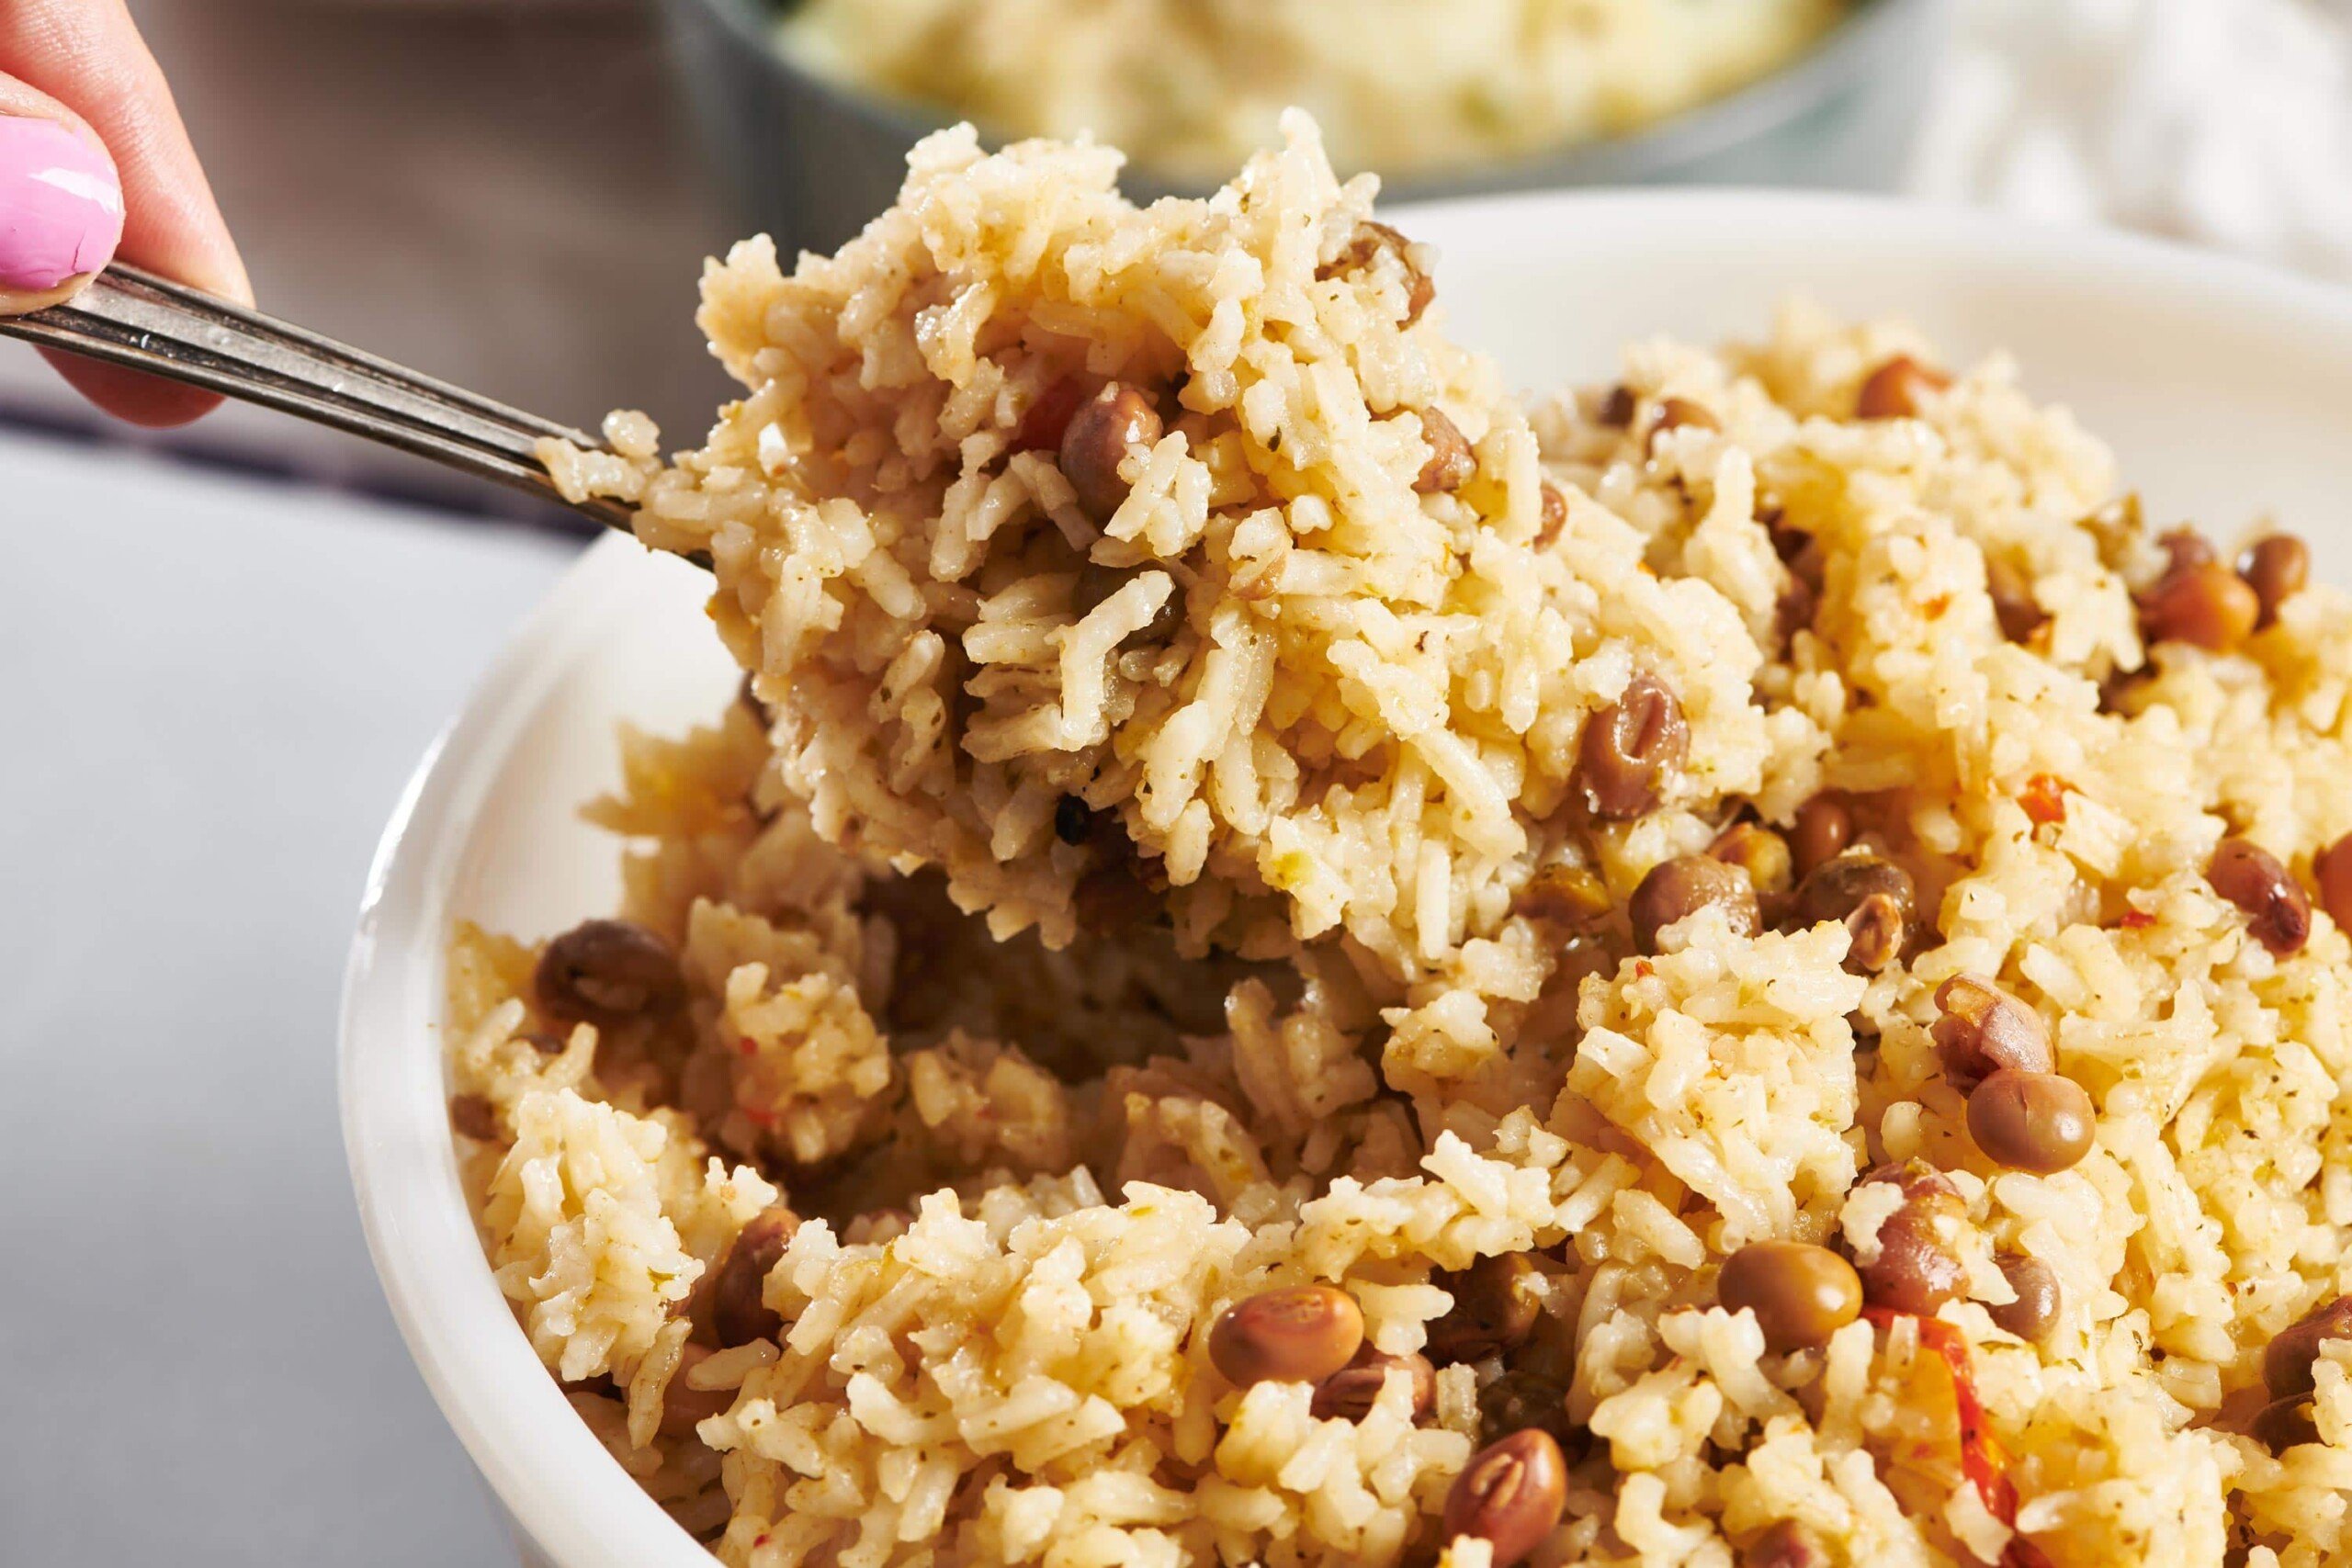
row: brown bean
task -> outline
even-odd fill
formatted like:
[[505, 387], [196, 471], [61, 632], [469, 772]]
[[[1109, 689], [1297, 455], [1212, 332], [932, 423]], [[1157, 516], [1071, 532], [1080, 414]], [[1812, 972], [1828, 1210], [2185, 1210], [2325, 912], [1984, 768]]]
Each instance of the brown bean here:
[[[1140, 569], [1125, 569], [1103, 566], [1089, 560], [1081, 570], [1072, 594], [1073, 609], [1080, 615], [1087, 615], [1131, 580]], [[1184, 598], [1183, 588], [1176, 585], [1145, 626], [1122, 640], [1122, 645], [1163, 643], [1182, 625]]]
[[2306, 586], [2310, 571], [2310, 549], [2303, 540], [2291, 534], [2274, 534], [2256, 540], [2241, 557], [2239, 574], [2255, 592], [2259, 607], [2256, 627], [2267, 627], [2276, 621], [2280, 605]]
[[1567, 512], [1565, 495], [1548, 480], [1539, 486], [1540, 508], [1540, 524], [1536, 540], [1539, 545], [1548, 545], [1557, 538], [1566, 523]]
[[2266, 1386], [2274, 1397], [2310, 1393], [2315, 1385], [2314, 1369], [2322, 1341], [2333, 1339], [2352, 1339], [2352, 1294], [2322, 1302], [2270, 1341], [2264, 1353], [2263, 1374]]
[[1947, 1080], [1964, 1094], [1993, 1072], [2007, 1067], [2046, 1073], [2054, 1069], [2056, 1060], [2046, 1026], [2036, 1010], [1999, 989], [1987, 978], [1962, 973], [1945, 980], [1935, 992], [1934, 1001], [1941, 1012], [1930, 1029]]
[[1796, 893], [1795, 915], [1800, 926], [1809, 926], [1846, 918], [1868, 897], [1889, 897], [1908, 910], [1914, 897], [1914, 886], [1907, 873], [1893, 862], [1863, 850], [1853, 850], [1819, 863], [1807, 874]]
[[1125, 500], [1131, 486], [1120, 472], [1123, 461], [1156, 444], [1164, 433], [1162, 419], [1148, 396], [1137, 389], [1116, 380], [1107, 383], [1071, 416], [1058, 446], [1058, 467], [1075, 492], [1080, 510], [1098, 524], [1107, 520]]
[[1637, 408], [1638, 399], [1632, 388], [1621, 382], [1612, 385], [1600, 400], [1593, 417], [1601, 425], [1621, 429], [1630, 425]]
[[1924, 407], [1925, 398], [1951, 385], [1950, 376], [1906, 355], [1897, 355], [1876, 367], [1861, 384], [1857, 393], [1857, 416], [1864, 421], [1917, 417]]
[[714, 1270], [709, 1295], [709, 1310], [718, 1344], [729, 1348], [760, 1339], [781, 1341], [783, 1317], [763, 1303], [763, 1286], [797, 1227], [797, 1216], [789, 1207], [777, 1203], [762, 1212], [747, 1223]]
[[2209, 561], [2167, 573], [2138, 598], [2142, 637], [2150, 643], [2180, 641], [2215, 652], [2233, 651], [2256, 627], [2261, 605], [2254, 588], [2219, 561]]
[[1906, 1200], [1958, 1198], [1958, 1187], [1940, 1170], [1920, 1158], [1911, 1157], [1901, 1160], [1886, 1162], [1872, 1168], [1858, 1179], [1856, 1184], [1884, 1182], [1895, 1185]]
[[2296, 1394], [2276, 1400], [2263, 1406], [2251, 1420], [2248, 1434], [2275, 1455], [2283, 1455], [2287, 1449], [2319, 1442], [2313, 1412], [2313, 1402], [2309, 1394]]
[[1432, 406], [1417, 412], [1422, 436], [1430, 452], [1415, 479], [1413, 489], [1419, 493], [1451, 492], [1468, 480], [1476, 472], [1476, 460], [1469, 441], [1455, 423], [1441, 410]]
[[1826, 1247], [1789, 1240], [1766, 1240], [1747, 1244], [1725, 1260], [1717, 1281], [1718, 1301], [1729, 1312], [1753, 1312], [1769, 1348], [1778, 1354], [1822, 1345], [1838, 1329], [1858, 1318], [1864, 1296], [1860, 1278], [1848, 1260]]
[[[2165, 552], [2166, 561], [2164, 575], [2170, 575], [2215, 562], [2218, 558], [2217, 551], [2210, 540], [2193, 526], [2183, 524], [2158, 536], [2156, 543]], [[2136, 509], [2137, 496], [2124, 498]]]
[[2352, 832], [2336, 840], [2314, 858], [2313, 870], [2319, 887], [2322, 906], [2339, 927], [2352, 931]]
[[458, 1134], [478, 1142], [496, 1142], [501, 1134], [495, 1107], [487, 1096], [479, 1094], [463, 1094], [450, 1098], [449, 1115], [452, 1125]]
[[1075, 376], [1064, 376], [1043, 389], [1024, 413], [1014, 433], [1012, 446], [1015, 451], [1057, 450], [1072, 417], [1088, 396], [1083, 379]]
[[551, 940], [544, 951], [535, 972], [534, 989], [541, 1012], [564, 1022], [586, 1021], [605, 1029], [673, 1010], [684, 1000], [684, 983], [673, 953], [665, 942], [642, 926], [617, 919], [591, 919]]
[[2028, 1254], [2006, 1251], [1996, 1255], [1996, 1262], [2017, 1295], [2014, 1302], [1989, 1306], [1986, 1311], [1997, 1326], [2029, 1343], [2042, 1343], [2056, 1325], [2063, 1305], [2063, 1290], [2051, 1266]]
[[1735, 823], [1717, 836], [1706, 852], [1712, 857], [1743, 871], [1755, 893], [1760, 896], [1786, 892], [1792, 885], [1792, 857], [1788, 842], [1778, 833], [1753, 821]]
[[1853, 836], [1851, 815], [1845, 803], [1833, 795], [1824, 794], [1808, 798], [1797, 810], [1790, 835], [1793, 873], [1801, 878], [1842, 852]]
[[2249, 932], [2275, 956], [2285, 956], [2300, 950], [2308, 940], [2311, 926], [2309, 896], [2276, 857], [2246, 839], [2233, 837], [2221, 841], [2209, 863], [2205, 875], [2215, 891], [2246, 914]]
[[1586, 867], [1555, 862], [1538, 868], [1514, 901], [1514, 911], [1530, 917], [1576, 924], [1589, 921], [1609, 911], [1611, 902], [1605, 884], [1598, 874]]
[[1409, 327], [1417, 321], [1435, 297], [1433, 280], [1413, 261], [1409, 241], [1400, 231], [1384, 223], [1368, 220], [1360, 223], [1349, 243], [1333, 261], [1318, 270], [1318, 278], [1342, 276], [1367, 269], [1383, 252], [1394, 255], [1405, 273], [1408, 284], [1408, 303], [1402, 324]]
[[1316, 1388], [1309, 1413], [1317, 1419], [1340, 1418], [1360, 1422], [1372, 1409], [1392, 1371], [1402, 1371], [1409, 1381], [1413, 1418], [1421, 1420], [1433, 1408], [1435, 1393], [1435, 1369], [1424, 1355], [1392, 1356], [1378, 1350], [1366, 1341], [1347, 1366], [1325, 1378]]
[[1863, 1276], [1865, 1301], [1871, 1306], [1931, 1316], [1943, 1303], [1958, 1296], [1964, 1281], [1962, 1263], [1906, 1209], [1891, 1217], [1881, 1229], [1881, 1258], [1871, 1265], [1857, 1265], [1857, 1272]]
[[1645, 954], [1657, 953], [1657, 937], [1662, 931], [1711, 907], [1720, 908], [1733, 935], [1753, 936], [1761, 924], [1756, 890], [1741, 869], [1708, 855], [1686, 855], [1658, 863], [1645, 875], [1629, 900], [1628, 912], [1637, 945]]
[[1440, 1270], [1432, 1280], [1454, 1298], [1449, 1312], [1429, 1324], [1427, 1351], [1433, 1360], [1445, 1365], [1476, 1360], [1525, 1343], [1540, 1316], [1540, 1302], [1527, 1287], [1537, 1270], [1525, 1253], [1483, 1256], [1461, 1271]]
[[1234, 1386], [1245, 1388], [1268, 1381], [1318, 1382], [1347, 1365], [1363, 1343], [1364, 1325], [1360, 1307], [1346, 1292], [1326, 1284], [1272, 1289], [1228, 1307], [1213, 1325], [1208, 1343], [1211, 1362]]
[[1912, 1159], [1874, 1168], [1860, 1182], [1892, 1182], [1904, 1194], [1901, 1205], [1883, 1222], [1877, 1235], [1878, 1255], [1871, 1263], [1856, 1262], [1867, 1304], [1928, 1316], [1959, 1293], [1964, 1282], [1964, 1269], [1949, 1235], [1966, 1223], [1966, 1208], [1951, 1180], [1921, 1160]]
[[1660, 401], [1645, 439], [1645, 453], [1654, 453], [1661, 436], [1674, 430], [1689, 428], [1711, 431], [1721, 430], [1720, 423], [1714, 414], [1702, 404], [1678, 397], [1667, 397]]
[[1832, 1559], [1815, 1533], [1793, 1519], [1783, 1519], [1774, 1524], [1740, 1551], [1739, 1568], [1828, 1568]]
[[664, 1389], [659, 1427], [661, 1434], [676, 1439], [695, 1437], [695, 1428], [702, 1420], [726, 1413], [734, 1404], [737, 1391], [732, 1389], [705, 1390], [693, 1387], [686, 1379], [690, 1371], [714, 1353], [707, 1347], [690, 1343], [685, 1345]]
[[1791, 919], [1795, 929], [1804, 929], [1828, 921], [1844, 922], [1850, 937], [1844, 966], [1853, 973], [1876, 973], [1901, 957], [1915, 910], [1915, 888], [1909, 874], [1893, 862], [1862, 851], [1852, 851], [1817, 865], [1801, 883], [1792, 900]]
[[1968, 1096], [1966, 1118], [1969, 1134], [1981, 1151], [2003, 1167], [2047, 1176], [2074, 1167], [2089, 1151], [2095, 1134], [2096, 1113], [2089, 1093], [2071, 1078], [2053, 1073], [2005, 1068], [1989, 1075]]
[[2003, 557], [1987, 557], [1986, 563], [1987, 585], [1996, 621], [2005, 637], [2014, 643], [2024, 643], [2049, 617], [2034, 598], [2030, 581], [2018, 565]]
[[1618, 701], [1588, 717], [1580, 740], [1577, 779], [1589, 808], [1597, 816], [1613, 819], [1636, 818], [1656, 807], [1689, 752], [1690, 728], [1680, 705], [1671, 689], [1656, 675], [1637, 671]]
[[1850, 938], [1843, 965], [1850, 972], [1877, 974], [1898, 960], [1908, 940], [1909, 923], [1905, 904], [1885, 894], [1872, 894], [1865, 898], [1845, 920]]
[[1511, 1434], [1474, 1455], [1449, 1491], [1442, 1518], [1445, 1540], [1471, 1536], [1490, 1542], [1492, 1568], [1514, 1568], [1560, 1524], [1566, 1498], [1566, 1467], [1559, 1444], [1549, 1433], [1532, 1427]]

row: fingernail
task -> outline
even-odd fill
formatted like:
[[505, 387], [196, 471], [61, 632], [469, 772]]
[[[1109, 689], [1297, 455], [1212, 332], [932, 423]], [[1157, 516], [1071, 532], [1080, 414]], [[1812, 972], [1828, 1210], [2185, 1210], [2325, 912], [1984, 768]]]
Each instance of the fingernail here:
[[124, 209], [119, 184], [111, 164], [102, 152], [63, 124], [40, 118], [0, 115], [0, 288], [34, 291], [55, 288], [75, 276], [102, 268], [112, 256], [123, 231]]

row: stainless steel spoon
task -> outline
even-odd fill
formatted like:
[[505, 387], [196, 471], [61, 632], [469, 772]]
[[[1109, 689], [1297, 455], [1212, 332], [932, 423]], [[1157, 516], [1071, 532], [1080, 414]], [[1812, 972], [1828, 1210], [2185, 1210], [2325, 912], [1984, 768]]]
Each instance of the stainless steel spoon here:
[[67, 301], [25, 314], [0, 317], [0, 333], [203, 388], [329, 425], [567, 505], [604, 525], [628, 532], [630, 509], [612, 501], [564, 502], [536, 451], [537, 442], [549, 436], [594, 448], [604, 445], [590, 436], [141, 270], [117, 263]]

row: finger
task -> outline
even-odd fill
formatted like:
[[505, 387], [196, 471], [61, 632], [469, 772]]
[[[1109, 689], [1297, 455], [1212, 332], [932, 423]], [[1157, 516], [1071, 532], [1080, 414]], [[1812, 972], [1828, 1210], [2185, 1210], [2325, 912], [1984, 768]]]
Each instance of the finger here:
[[[73, 296], [119, 252], [127, 225], [122, 183], [118, 167], [95, 130], [69, 108], [15, 78], [0, 76], [0, 311], [29, 310]], [[218, 404], [217, 396], [91, 360], [44, 349], [43, 354], [66, 380], [102, 409], [138, 424], [168, 425], [187, 423]]]
[[[16, 75], [0, 79], [0, 111], [59, 119], [94, 130], [112, 157], [122, 192], [125, 220], [117, 254], [121, 259], [241, 302], [251, 302], [250, 284], [160, 72], [119, 0], [19, 0], [0, 6], [0, 58]], [[141, 423], [183, 423], [218, 403], [217, 396], [108, 367], [54, 355], [66, 378], [107, 411]]]
[[73, 294], [112, 258], [124, 229], [124, 202], [114, 164], [96, 134], [62, 107], [0, 77], [0, 309], [14, 313], [55, 302]]
[[[12, 79], [0, 78], [0, 315], [26, 312], [70, 299], [115, 256], [124, 229], [124, 204], [117, 168], [95, 132], [69, 110]], [[54, 367], [100, 406], [141, 423], [175, 423], [198, 415], [210, 406], [202, 394], [88, 360], [44, 350]]]

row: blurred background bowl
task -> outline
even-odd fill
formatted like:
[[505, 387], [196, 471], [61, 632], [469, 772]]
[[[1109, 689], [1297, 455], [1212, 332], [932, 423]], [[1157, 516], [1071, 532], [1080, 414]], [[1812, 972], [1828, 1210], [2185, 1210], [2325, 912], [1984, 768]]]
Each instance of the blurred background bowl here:
[[[1905, 170], [1948, 26], [1949, 0], [1859, 0], [1849, 16], [1788, 65], [1740, 89], [1627, 134], [1470, 168], [1384, 181], [1384, 198], [1398, 201], [1554, 186], [1656, 184], [1760, 185], [1891, 190]], [[673, 66], [710, 165], [741, 228], [769, 232], [784, 254], [836, 248], [893, 200], [912, 142], [949, 120], [813, 73], [775, 47], [775, 14], [766, 0], [660, 0]], [[1134, 198], [1204, 194], [1204, 188], [1159, 179], [1131, 165], [1122, 184]]]

